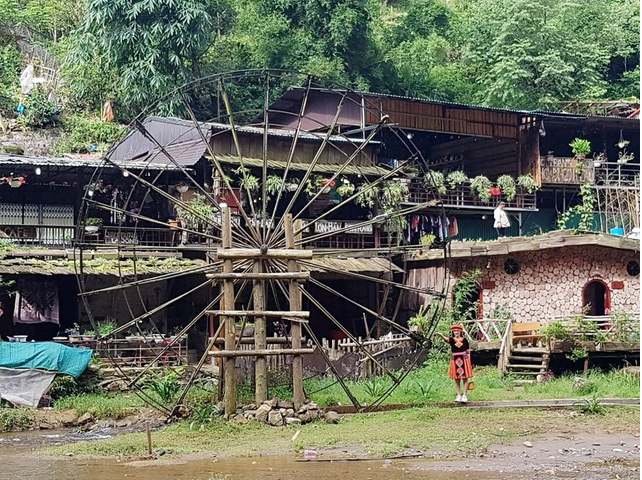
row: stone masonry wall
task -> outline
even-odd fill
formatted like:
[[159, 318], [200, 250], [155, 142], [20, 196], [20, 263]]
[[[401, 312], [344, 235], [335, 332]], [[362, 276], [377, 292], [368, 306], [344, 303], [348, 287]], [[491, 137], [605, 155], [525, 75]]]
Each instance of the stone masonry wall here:
[[[591, 280], [601, 280], [609, 287], [612, 311], [640, 312], [640, 277], [627, 274], [626, 265], [631, 260], [640, 261], [638, 252], [586, 245], [527, 252], [518, 252], [507, 255], [487, 257], [476, 257], [455, 260], [451, 273], [451, 288], [462, 272], [480, 268], [483, 273], [481, 280], [483, 286], [481, 302], [483, 318], [492, 318], [496, 308], [510, 311], [517, 322], [539, 321], [545, 324], [559, 316], [570, 316], [582, 312], [582, 288]], [[504, 263], [507, 258], [514, 258], [521, 268], [517, 274], [511, 275], [504, 272]], [[623, 282], [623, 289], [613, 289], [613, 281]]]

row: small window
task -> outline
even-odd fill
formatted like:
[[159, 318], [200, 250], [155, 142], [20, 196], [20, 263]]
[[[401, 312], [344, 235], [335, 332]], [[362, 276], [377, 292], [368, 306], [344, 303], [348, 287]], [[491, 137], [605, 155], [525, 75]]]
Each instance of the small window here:
[[504, 263], [504, 270], [507, 274], [512, 275], [519, 273], [520, 267], [516, 260], [512, 258], [508, 258]]
[[630, 276], [639, 276], [640, 272], [640, 266], [638, 262], [634, 260], [630, 260], [626, 266], [627, 272]]

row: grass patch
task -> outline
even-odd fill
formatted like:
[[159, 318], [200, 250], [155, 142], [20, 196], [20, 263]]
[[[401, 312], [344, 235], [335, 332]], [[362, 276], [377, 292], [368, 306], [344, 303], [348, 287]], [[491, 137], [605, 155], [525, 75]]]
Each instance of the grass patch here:
[[109, 396], [93, 394], [84, 394], [82, 395], [74, 395], [65, 397], [56, 401], [55, 408], [59, 410], [74, 410], [79, 416], [88, 412], [98, 419], [103, 419], [107, 418], [118, 419], [123, 418], [135, 412], [140, 407], [144, 406], [144, 402], [138, 397], [134, 395], [125, 395]]
[[[596, 395], [601, 398], [639, 398], [640, 386], [640, 378], [619, 369], [606, 372], [591, 370], [586, 378], [590, 388], [574, 390], [573, 385], [576, 375], [571, 373], [540, 383], [517, 386], [514, 376], [499, 377], [498, 368], [491, 366], [475, 367], [474, 371], [476, 388], [469, 396], [471, 400], [510, 400], [580, 398]], [[426, 405], [437, 402], [449, 402], [454, 399], [455, 391], [454, 382], [447, 377], [448, 366], [446, 362], [431, 362], [416, 370], [409, 373], [398, 388], [383, 403], [420, 404]], [[320, 380], [310, 380], [306, 382], [306, 391], [313, 400], [321, 405], [351, 404], [350, 400], [341, 387], [334, 379], [327, 378]], [[388, 376], [361, 381], [346, 381], [348, 387], [362, 404], [372, 403], [392, 383]]]
[[21, 408], [0, 408], [0, 432], [8, 432], [16, 430], [24, 430], [33, 426], [35, 422], [35, 415], [33, 409]]
[[[498, 422], [498, 411], [470, 408], [444, 408], [428, 407], [381, 413], [345, 416], [339, 424], [331, 425], [320, 422], [295, 427], [271, 427], [257, 422], [241, 425], [217, 419], [198, 430], [189, 428], [189, 420], [152, 433], [154, 450], [164, 450], [170, 453], [215, 453], [219, 455], [247, 456], [261, 454], [300, 452], [304, 447], [321, 450], [346, 446], [356, 453], [364, 455], [394, 455], [412, 448], [448, 454], [465, 454], [484, 451], [492, 444], [510, 443], [521, 438], [531, 440], [554, 431], [588, 432], [607, 429], [616, 424], [635, 433], [639, 424], [639, 409], [618, 408], [606, 410], [603, 415], [580, 415], [571, 411], [541, 411], [533, 409], [507, 409], [501, 411], [501, 422]], [[60, 455], [70, 452], [80, 455], [144, 455], [147, 447], [146, 435], [141, 433], [121, 436], [99, 442], [86, 442], [48, 448], [45, 453]], [[454, 425], [466, 425], [467, 434], [463, 435]], [[301, 431], [294, 444], [290, 440], [297, 429]]]

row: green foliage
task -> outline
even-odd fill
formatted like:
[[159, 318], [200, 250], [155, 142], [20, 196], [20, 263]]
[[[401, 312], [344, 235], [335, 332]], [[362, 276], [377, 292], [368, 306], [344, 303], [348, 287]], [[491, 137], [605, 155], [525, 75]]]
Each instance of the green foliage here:
[[559, 216], [557, 223], [558, 229], [565, 229], [569, 227], [569, 224], [572, 218], [577, 217], [579, 222], [577, 227], [581, 230], [595, 230], [595, 222], [594, 215], [596, 203], [596, 196], [591, 185], [589, 184], [583, 184], [580, 188], [579, 194], [581, 198], [581, 203], [569, 208]]
[[99, 336], [104, 336], [109, 335], [115, 331], [117, 327], [117, 322], [111, 319], [107, 320], [97, 323], [97, 329]]
[[450, 189], [454, 189], [461, 185], [462, 185], [469, 181], [469, 179], [465, 172], [460, 170], [456, 170], [448, 173], [446, 177], [446, 180]]
[[199, 430], [204, 430], [207, 425], [212, 423], [217, 417], [221, 415], [221, 409], [216, 404], [210, 403], [199, 403], [201, 404], [196, 404], [191, 408], [189, 418], [190, 422], [189, 426], [190, 430], [198, 427]]
[[80, 416], [86, 413], [91, 413], [96, 419], [121, 419], [134, 412], [136, 408], [142, 406], [144, 402], [137, 396], [120, 394], [122, 395], [109, 396], [105, 394], [95, 394], [81, 394], [68, 396], [61, 398], [54, 403], [54, 407], [58, 410], [73, 410]]
[[23, 115], [19, 117], [19, 123], [25, 127], [40, 129], [58, 126], [62, 123], [59, 110], [56, 104], [48, 100], [44, 92], [36, 89], [24, 101], [25, 110]]
[[478, 307], [478, 298], [477, 293], [480, 287], [479, 282], [483, 272], [479, 269], [463, 272], [453, 287], [453, 301], [452, 306], [454, 315], [461, 321], [470, 320], [476, 318]]
[[211, 233], [213, 229], [212, 221], [213, 223], [214, 208], [212, 204], [205, 195], [196, 192], [193, 197], [183, 205], [177, 205], [177, 213], [183, 227], [196, 231], [202, 231], [206, 233]]
[[181, 389], [181, 384], [178, 375], [174, 372], [169, 370], [162, 373], [155, 373], [149, 378], [145, 380], [144, 387], [154, 393], [163, 404], [167, 405], [174, 401], [175, 398]]
[[126, 127], [112, 122], [104, 122], [98, 119], [93, 119], [76, 116], [72, 116], [64, 120], [62, 135], [54, 146], [54, 154], [60, 156], [66, 153], [87, 153], [92, 152], [103, 153], [107, 151], [112, 144], [116, 141], [124, 134]]
[[590, 141], [584, 139], [576, 138], [568, 145], [572, 147], [571, 148], [574, 155], [588, 155], [591, 151], [591, 146]]
[[379, 193], [379, 187], [364, 183], [358, 187], [358, 194], [355, 199], [355, 203], [360, 206], [369, 208], [371, 209], [375, 207]]
[[274, 196], [281, 192], [285, 189], [286, 183], [282, 176], [274, 174], [271, 174], [266, 177], [265, 189], [268, 196]]
[[497, 186], [508, 201], [510, 201], [514, 199], [517, 193], [516, 183], [512, 176], [508, 175], [502, 175], [498, 177], [496, 182]]
[[8, 432], [16, 430], [25, 430], [33, 426], [36, 421], [33, 409], [23, 408], [5, 408], [0, 408], [0, 432]]
[[424, 184], [427, 188], [434, 189], [437, 193], [442, 195], [446, 193], [447, 191], [444, 174], [442, 172], [430, 170], [425, 173], [424, 180]]
[[517, 187], [521, 190], [527, 193], [531, 194], [536, 192], [539, 188], [532, 175], [530, 174], [521, 175], [517, 177]]
[[598, 398], [596, 393], [589, 399], [584, 399], [581, 401], [576, 403], [577, 408], [580, 413], [588, 415], [603, 415], [606, 411], [605, 407], [601, 404]]
[[471, 179], [470, 186], [471, 190], [478, 198], [484, 202], [489, 202], [491, 195], [490, 188], [492, 187], [492, 183], [485, 175], [479, 175]]
[[362, 386], [365, 392], [370, 398], [373, 401], [377, 399], [383, 395], [390, 386], [390, 382], [382, 377], [373, 377], [362, 382]]

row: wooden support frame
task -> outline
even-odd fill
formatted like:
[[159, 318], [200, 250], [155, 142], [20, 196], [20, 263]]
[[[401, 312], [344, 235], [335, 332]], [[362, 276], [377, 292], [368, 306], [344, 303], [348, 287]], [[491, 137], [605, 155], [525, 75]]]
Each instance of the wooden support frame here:
[[257, 361], [261, 356], [276, 355], [295, 355], [310, 354], [314, 352], [315, 348], [302, 348], [280, 349], [265, 349], [245, 350], [226, 350], [222, 351], [218, 350], [213, 350], [209, 352], [209, 355], [216, 357], [220, 357], [229, 358], [246, 356], [257, 357]]
[[244, 279], [255, 280], [261, 279], [266, 280], [294, 280], [305, 281], [310, 278], [310, 272], [264, 272], [260, 273], [248, 272], [246, 273], [223, 273], [207, 274], [206, 278], [214, 280], [246, 280]]
[[205, 313], [210, 315], [240, 317], [246, 316], [251, 317], [257, 317], [261, 316], [266, 317], [286, 317], [304, 319], [309, 318], [309, 311], [271, 311], [263, 310], [265, 311], [257, 310], [206, 310]]
[[[224, 406], [224, 412], [227, 418], [236, 413], [237, 385], [235, 362], [234, 357], [226, 357], [223, 364], [224, 374], [224, 396], [223, 400]], [[222, 208], [222, 238], [223, 248], [231, 248], [232, 244], [232, 231], [231, 212], [229, 208]], [[235, 350], [236, 332], [233, 316], [223, 316], [221, 319], [225, 326], [225, 351]], [[234, 283], [231, 279], [223, 281], [223, 296], [221, 304], [224, 309], [233, 310], [235, 302]], [[232, 259], [227, 259], [223, 261], [222, 271], [225, 273], [232, 273], [234, 268]]]
[[277, 249], [266, 250], [265, 253], [260, 249], [229, 248], [229, 249], [218, 250], [216, 253], [217, 258], [223, 260], [237, 260], [260, 259], [302, 260], [308, 260], [313, 258], [313, 252], [309, 250]]

